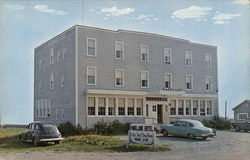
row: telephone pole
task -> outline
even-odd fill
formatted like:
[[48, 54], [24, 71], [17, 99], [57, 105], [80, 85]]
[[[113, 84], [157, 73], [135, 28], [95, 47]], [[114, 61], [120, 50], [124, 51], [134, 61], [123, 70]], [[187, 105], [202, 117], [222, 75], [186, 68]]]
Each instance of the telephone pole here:
[[227, 101], [225, 101], [225, 119], [227, 119]]

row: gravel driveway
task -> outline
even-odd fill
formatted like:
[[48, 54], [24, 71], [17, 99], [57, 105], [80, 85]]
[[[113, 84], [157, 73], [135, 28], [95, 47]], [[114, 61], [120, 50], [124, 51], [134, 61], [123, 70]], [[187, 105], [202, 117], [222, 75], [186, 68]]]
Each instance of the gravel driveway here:
[[[185, 138], [171, 137], [167, 137], [157, 136], [157, 145], [169, 145], [172, 151], [166, 152], [148, 152], [114, 153], [85, 153], [69, 152], [64, 153], [42, 152], [16, 153], [0, 153], [0, 160], [58, 160], [87, 160], [85, 159], [94, 160], [108, 160], [112, 159], [127, 160], [145, 160], [143, 159], [152, 160], [161, 160], [165, 159], [170, 160], [183, 160], [181, 159], [190, 160], [250, 160], [250, 132], [246, 133], [240, 132], [241, 133], [233, 132], [224, 132], [218, 131], [216, 137], [211, 139], [203, 140], [190, 140]], [[126, 137], [121, 137], [124, 139]]]

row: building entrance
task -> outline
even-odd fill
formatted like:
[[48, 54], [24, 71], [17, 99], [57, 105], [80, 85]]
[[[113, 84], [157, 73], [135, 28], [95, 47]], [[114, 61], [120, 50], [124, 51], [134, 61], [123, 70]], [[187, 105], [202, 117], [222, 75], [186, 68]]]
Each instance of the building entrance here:
[[157, 123], [163, 123], [163, 105], [159, 104], [157, 104]]

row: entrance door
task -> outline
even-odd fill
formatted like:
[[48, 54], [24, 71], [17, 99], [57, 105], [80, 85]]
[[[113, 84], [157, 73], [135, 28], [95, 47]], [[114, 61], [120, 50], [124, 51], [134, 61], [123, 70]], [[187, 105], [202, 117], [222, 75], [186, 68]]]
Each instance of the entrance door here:
[[159, 105], [158, 103], [157, 108], [157, 122], [159, 123], [163, 123], [163, 105]]

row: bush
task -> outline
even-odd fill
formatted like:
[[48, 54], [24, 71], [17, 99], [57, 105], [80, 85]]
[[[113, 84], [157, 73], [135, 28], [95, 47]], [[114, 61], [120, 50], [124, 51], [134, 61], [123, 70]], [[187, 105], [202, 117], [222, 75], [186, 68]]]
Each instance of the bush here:
[[85, 130], [83, 129], [82, 128], [79, 124], [76, 126], [73, 125], [69, 122], [64, 122], [66, 123], [61, 123], [58, 127], [59, 130], [63, 137], [64, 135], [64, 137], [78, 135], [90, 134], [94, 133], [94, 131], [90, 129]]
[[114, 121], [110, 123], [107, 123], [102, 120], [103, 121], [99, 121], [95, 126], [95, 130], [97, 134], [106, 135], [111, 135], [124, 134], [128, 132], [130, 123], [122, 123], [117, 120]]
[[218, 130], [228, 130], [232, 129], [232, 126], [229, 120], [226, 120], [220, 117], [214, 117], [213, 120], [209, 121], [208, 120], [204, 120], [201, 122], [205, 125], [204, 126], [217, 129]]

